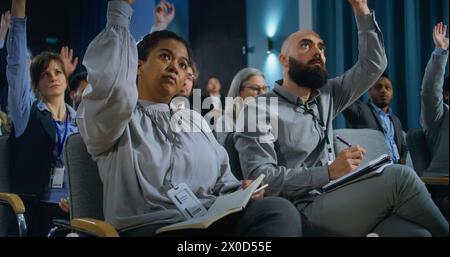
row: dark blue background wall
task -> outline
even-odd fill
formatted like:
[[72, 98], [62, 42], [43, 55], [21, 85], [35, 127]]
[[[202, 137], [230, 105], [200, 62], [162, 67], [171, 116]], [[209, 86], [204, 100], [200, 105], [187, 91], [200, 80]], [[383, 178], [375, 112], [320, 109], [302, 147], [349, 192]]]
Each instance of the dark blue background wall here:
[[[392, 106], [393, 110], [400, 118], [405, 130], [419, 127], [420, 103], [420, 91], [422, 79], [426, 65], [434, 48], [432, 37], [432, 30], [435, 24], [440, 21], [449, 22], [449, 0], [377, 0], [369, 2], [370, 7], [374, 10], [380, 27], [383, 33], [389, 65], [387, 71], [393, 82], [394, 90], [394, 100]], [[351, 8], [346, 0], [314, 0], [313, 5], [314, 29], [322, 36], [327, 45], [327, 65], [331, 76], [336, 76], [341, 74], [352, 66], [357, 59], [357, 41], [356, 26]], [[336, 121], [336, 127], [345, 127], [345, 121], [341, 118]]]

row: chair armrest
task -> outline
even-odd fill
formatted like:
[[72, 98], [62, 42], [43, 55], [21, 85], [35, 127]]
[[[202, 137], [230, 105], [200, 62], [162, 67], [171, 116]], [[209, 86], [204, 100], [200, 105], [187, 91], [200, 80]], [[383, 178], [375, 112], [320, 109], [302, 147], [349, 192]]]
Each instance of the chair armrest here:
[[427, 185], [437, 185], [448, 186], [449, 184], [449, 177], [443, 177], [445, 176], [439, 177], [431, 176], [429, 177], [421, 177], [422, 181]]
[[53, 219], [53, 225], [61, 227], [68, 228], [70, 229], [71, 227], [70, 221], [69, 220], [59, 219]]
[[70, 220], [56, 219], [54, 219], [52, 220], [53, 226], [47, 235], [47, 237], [50, 237], [59, 236], [55, 233], [61, 233], [61, 232], [66, 230], [68, 231], [72, 230], [72, 228], [70, 224]]
[[73, 229], [86, 233], [100, 237], [119, 237], [118, 233], [113, 226], [106, 222], [94, 219], [88, 218], [77, 218], [79, 219], [75, 219], [71, 220], [71, 225]]
[[0, 202], [6, 203], [10, 205], [16, 215], [19, 214], [24, 214], [25, 212], [25, 207], [23, 202], [21, 198], [16, 194], [4, 193], [0, 193]]

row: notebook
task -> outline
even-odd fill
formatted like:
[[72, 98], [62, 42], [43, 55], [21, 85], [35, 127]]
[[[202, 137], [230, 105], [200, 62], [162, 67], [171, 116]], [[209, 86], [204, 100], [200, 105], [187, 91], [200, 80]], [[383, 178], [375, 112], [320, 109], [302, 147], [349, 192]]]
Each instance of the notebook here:
[[188, 229], [205, 229], [215, 222], [226, 216], [244, 209], [250, 200], [253, 193], [258, 187], [264, 179], [265, 175], [261, 174], [258, 178], [251, 183], [246, 189], [240, 189], [232, 193], [218, 197], [209, 209], [205, 215], [167, 226], [161, 228], [156, 231], [157, 235], [159, 233], [177, 230]]
[[390, 155], [384, 154], [377, 158], [359, 167], [355, 170], [335, 180], [330, 181], [329, 183], [322, 187], [322, 192], [327, 192], [338, 188], [343, 186], [371, 176], [380, 173], [384, 170], [386, 166], [393, 164]]

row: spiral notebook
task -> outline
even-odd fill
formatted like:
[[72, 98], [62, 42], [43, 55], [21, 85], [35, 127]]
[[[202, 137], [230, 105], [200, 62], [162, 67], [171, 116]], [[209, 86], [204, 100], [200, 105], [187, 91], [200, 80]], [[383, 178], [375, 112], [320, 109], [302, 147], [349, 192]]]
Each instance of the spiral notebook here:
[[354, 171], [347, 174], [346, 175], [335, 180], [330, 181], [329, 183], [322, 187], [322, 192], [327, 192], [336, 189], [340, 187], [357, 181], [382, 172], [387, 166], [393, 164], [390, 155], [384, 154], [377, 158], [359, 167]]

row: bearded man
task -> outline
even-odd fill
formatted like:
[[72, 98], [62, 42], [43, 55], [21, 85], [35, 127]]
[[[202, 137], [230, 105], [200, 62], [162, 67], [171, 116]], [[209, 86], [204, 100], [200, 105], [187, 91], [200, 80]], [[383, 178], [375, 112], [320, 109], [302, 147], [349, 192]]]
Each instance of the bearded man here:
[[[344, 150], [335, 157], [333, 145], [333, 133], [332, 122], [335, 117], [355, 101], [377, 81], [387, 66], [382, 34], [375, 20], [374, 14], [368, 7], [366, 0], [349, 0], [356, 17], [359, 41], [359, 57], [357, 63], [343, 75], [329, 80], [326, 68], [325, 44], [319, 35], [312, 31], [299, 31], [289, 36], [283, 44], [280, 60], [283, 68], [283, 80], [278, 82], [272, 91], [248, 104], [240, 115], [237, 124], [237, 132], [234, 137], [244, 178], [253, 180], [261, 174], [266, 174], [265, 183], [269, 184], [265, 194], [285, 197], [294, 203], [302, 216], [304, 233], [313, 236], [365, 236], [372, 232], [376, 232], [382, 236], [448, 236], [448, 223], [433, 202], [424, 185], [413, 170], [403, 165], [389, 165], [381, 173], [327, 192], [319, 190], [326, 184], [355, 170], [364, 158], [365, 150], [359, 146], [353, 146]], [[276, 107], [266, 104], [269, 98], [278, 98]]]

